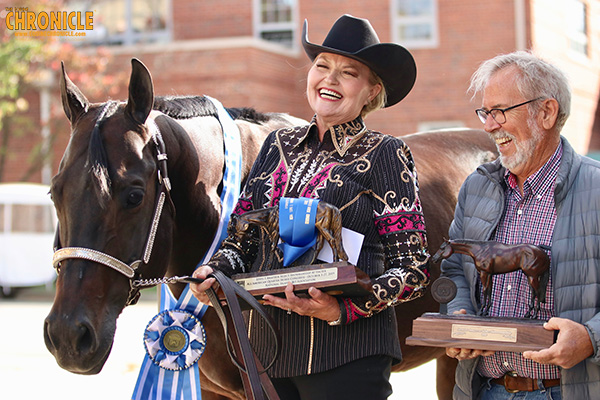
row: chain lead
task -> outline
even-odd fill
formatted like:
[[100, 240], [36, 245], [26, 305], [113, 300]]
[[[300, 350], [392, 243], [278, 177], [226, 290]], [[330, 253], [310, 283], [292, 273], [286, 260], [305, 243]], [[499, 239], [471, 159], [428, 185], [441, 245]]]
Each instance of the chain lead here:
[[133, 287], [144, 287], [155, 286], [161, 284], [169, 284], [185, 282], [185, 283], [189, 283], [190, 276], [172, 276], [174, 277], [169, 277], [146, 279], [138, 279], [133, 281]]

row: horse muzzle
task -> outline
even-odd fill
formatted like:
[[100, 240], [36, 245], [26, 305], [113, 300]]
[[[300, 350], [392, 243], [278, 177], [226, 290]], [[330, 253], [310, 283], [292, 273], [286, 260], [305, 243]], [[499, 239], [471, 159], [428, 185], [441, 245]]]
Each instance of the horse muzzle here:
[[100, 373], [111, 351], [116, 324], [108, 322], [98, 325], [100, 329], [95, 328], [91, 320], [84, 314], [80, 312], [68, 313], [59, 313], [53, 309], [44, 321], [44, 339], [47, 348], [54, 357], [61, 368], [73, 373], [89, 375]]

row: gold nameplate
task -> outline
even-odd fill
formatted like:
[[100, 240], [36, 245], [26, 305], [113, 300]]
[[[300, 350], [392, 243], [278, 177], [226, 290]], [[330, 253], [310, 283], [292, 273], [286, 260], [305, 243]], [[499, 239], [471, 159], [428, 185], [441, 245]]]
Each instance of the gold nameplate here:
[[451, 338], [456, 339], [470, 339], [517, 343], [517, 328], [507, 328], [487, 326], [478, 326], [458, 324], [452, 324]]
[[328, 281], [336, 281], [338, 278], [338, 268], [323, 268], [321, 269], [314, 269], [305, 271], [301, 271], [243, 278], [234, 279], [235, 282], [244, 288], [249, 291], [262, 290], [278, 287], [285, 287], [289, 281], [294, 285], [309, 284], [315, 284]]

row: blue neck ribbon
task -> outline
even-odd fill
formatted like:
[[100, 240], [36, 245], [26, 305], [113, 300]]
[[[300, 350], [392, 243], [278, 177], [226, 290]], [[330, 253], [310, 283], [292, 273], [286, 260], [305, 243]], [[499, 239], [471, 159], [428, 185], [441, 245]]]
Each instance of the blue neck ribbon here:
[[[185, 369], [175, 370], [161, 368], [146, 353], [131, 400], [201, 400], [199, 373], [196, 361]], [[227, 111], [220, 102], [215, 99], [205, 96], [214, 103], [218, 111], [218, 118], [223, 130], [225, 149], [225, 173], [223, 179], [224, 186], [221, 198], [222, 209], [219, 225], [211, 246], [197, 267], [208, 262], [225, 237], [229, 218], [234, 208], [240, 193], [242, 153], [239, 129]], [[196, 299], [187, 285], [177, 301], [166, 284], [161, 285], [160, 307], [161, 313], [167, 310], [185, 310], [200, 320], [208, 307]]]

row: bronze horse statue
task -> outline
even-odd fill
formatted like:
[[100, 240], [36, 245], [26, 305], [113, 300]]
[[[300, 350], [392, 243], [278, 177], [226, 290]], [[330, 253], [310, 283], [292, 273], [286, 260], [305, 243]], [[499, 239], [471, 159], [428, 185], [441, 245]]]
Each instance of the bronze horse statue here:
[[[145, 278], [190, 275], [210, 245], [220, 217], [220, 200], [224, 166], [223, 133], [214, 112], [202, 97], [155, 98], [150, 73], [140, 61], [133, 60], [127, 101], [91, 104], [62, 70], [61, 93], [64, 111], [71, 124], [71, 137], [51, 186], [51, 193], [59, 218], [58, 247], [91, 249], [120, 261], [109, 269], [102, 262], [76, 258], [65, 258], [60, 261], [54, 303], [44, 324], [45, 344], [63, 369], [80, 374], [97, 374], [110, 354], [118, 317], [125, 305], [134, 301], [136, 294], [130, 279], [117, 269], [135, 269], [135, 274]], [[481, 130], [452, 130], [416, 134], [403, 137], [413, 152], [419, 173], [421, 196], [427, 227], [430, 248], [438, 248], [447, 234], [461, 183], [478, 165], [497, 156], [494, 143]], [[220, 321], [210, 307], [203, 318], [208, 344], [198, 363], [204, 399], [243, 399], [244, 394], [239, 372], [229, 358]], [[404, 371], [434, 359], [438, 360], [437, 384], [440, 399], [451, 398], [455, 361], [445, 356], [443, 349], [405, 346], [404, 340], [411, 334], [411, 321], [425, 312], [437, 310], [439, 306], [429, 293], [421, 298], [395, 307], [403, 356], [403, 362], [394, 367], [394, 371]], [[246, 177], [264, 139], [269, 132], [284, 127], [305, 124], [302, 120], [282, 114], [263, 114], [247, 109], [229, 109], [241, 131], [243, 158], [242, 175]], [[153, 240], [156, 244], [146, 263], [136, 263], [148, 242], [146, 233], [153, 227], [153, 219], [158, 222]], [[164, 149], [157, 154], [154, 123], [160, 131]], [[177, 297], [186, 286], [174, 283], [170, 288]], [[157, 219], [156, 204], [162, 200], [166, 206]], [[432, 280], [439, 276], [439, 267], [431, 265]], [[167, 173], [170, 180], [170, 191], [165, 189]]]
[[512, 272], [521, 270], [527, 278], [532, 294], [530, 305], [526, 317], [535, 318], [540, 308], [540, 302], [545, 302], [546, 292], [549, 276], [550, 261], [548, 256], [542, 248], [531, 244], [525, 244], [509, 245], [495, 241], [483, 241], [464, 239], [446, 240], [432, 258], [432, 262], [436, 263], [441, 259], [449, 258], [454, 252], [471, 256], [479, 273], [482, 284], [484, 296], [482, 300], [483, 305], [480, 314], [484, 316], [488, 314], [491, 303], [492, 286], [493, 282], [492, 275]]
[[[234, 234], [239, 243], [243, 243], [248, 237], [252, 229], [259, 229], [261, 238], [268, 239], [261, 242], [268, 247], [261, 252], [265, 255], [260, 262], [264, 264], [272, 260], [277, 264], [282, 264], [282, 258], [277, 246], [279, 242], [279, 206], [253, 210], [240, 215], [232, 215], [228, 231]], [[340, 212], [336, 207], [323, 201], [319, 201], [317, 206], [315, 228], [318, 232], [314, 249], [309, 255], [310, 259], [301, 258], [301, 264], [311, 264], [322, 249], [325, 241], [330, 245], [333, 255], [333, 261], [348, 261], [348, 256], [343, 248], [342, 237], [342, 220]], [[262, 266], [256, 270], [263, 270]]]

